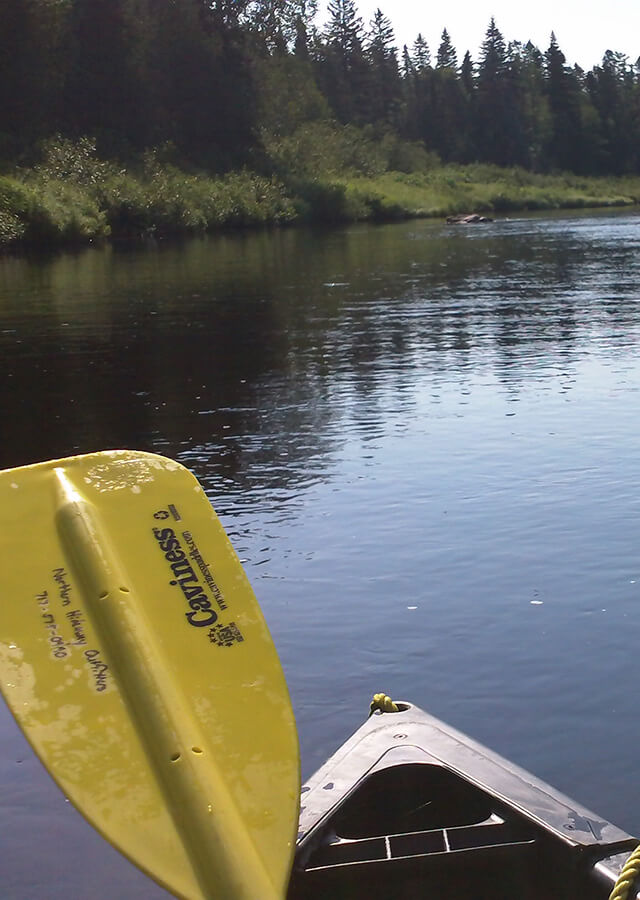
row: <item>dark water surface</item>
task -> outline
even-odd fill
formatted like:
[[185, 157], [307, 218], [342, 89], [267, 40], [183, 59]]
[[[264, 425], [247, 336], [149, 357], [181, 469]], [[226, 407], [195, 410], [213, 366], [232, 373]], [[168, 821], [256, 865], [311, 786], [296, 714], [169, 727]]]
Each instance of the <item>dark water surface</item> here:
[[[114, 446], [140, 448], [178, 458], [199, 476], [245, 564], [282, 659], [299, 725], [303, 773], [308, 774], [360, 723], [375, 690], [414, 701], [631, 831], [640, 832], [640, 701], [637, 666], [640, 650], [640, 216], [625, 214], [525, 218], [466, 229], [430, 223], [225, 236], [128, 250], [100, 248], [48, 259], [0, 258], [0, 468]], [[159, 897], [163, 893], [129, 867], [82, 823], [46, 778], [2, 705], [0, 712], [0, 870], [3, 896], [25, 900], [38, 897]]]

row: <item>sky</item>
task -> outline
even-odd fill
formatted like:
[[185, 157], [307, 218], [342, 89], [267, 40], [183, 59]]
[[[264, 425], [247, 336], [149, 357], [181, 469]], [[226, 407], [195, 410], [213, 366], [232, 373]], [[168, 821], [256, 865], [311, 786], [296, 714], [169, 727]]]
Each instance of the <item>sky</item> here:
[[[511, 40], [532, 41], [542, 52], [548, 48], [551, 30], [555, 33], [557, 41], [569, 64], [578, 63], [585, 71], [600, 63], [604, 52], [608, 49], [626, 54], [632, 64], [640, 57], [640, 2], [636, 0], [612, 0], [597, 3], [591, 0], [535, 0], [526, 3], [521, 0], [426, 0], [355, 0], [360, 15], [367, 26], [377, 8], [393, 23], [397, 45], [400, 50], [405, 42], [410, 48], [418, 33], [423, 33], [434, 58], [442, 31], [446, 26], [460, 61], [468, 49], [475, 61], [479, 57], [479, 48], [492, 15], [506, 42]], [[319, 6], [324, 13], [326, 4]]]

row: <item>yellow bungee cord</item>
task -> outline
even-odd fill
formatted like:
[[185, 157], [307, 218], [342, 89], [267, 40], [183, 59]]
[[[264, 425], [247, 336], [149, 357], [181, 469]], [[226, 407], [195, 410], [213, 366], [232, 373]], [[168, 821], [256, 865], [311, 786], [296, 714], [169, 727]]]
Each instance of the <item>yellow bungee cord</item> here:
[[383, 693], [375, 693], [370, 705], [369, 717], [377, 710], [383, 712], [399, 712], [399, 708], [396, 704], [390, 697]]
[[613, 889], [609, 896], [609, 900], [628, 900], [629, 892], [640, 872], [640, 843], [632, 852], [625, 863]]

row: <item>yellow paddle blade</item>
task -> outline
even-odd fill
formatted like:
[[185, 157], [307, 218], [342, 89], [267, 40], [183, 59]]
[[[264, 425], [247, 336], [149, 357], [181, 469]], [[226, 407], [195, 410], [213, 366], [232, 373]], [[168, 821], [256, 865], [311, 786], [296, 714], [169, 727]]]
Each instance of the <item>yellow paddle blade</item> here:
[[110, 842], [170, 891], [181, 897], [266, 900], [285, 896], [295, 842], [299, 800], [299, 759], [296, 729], [286, 684], [272, 641], [248, 581], [216, 515], [195, 478], [181, 465], [156, 455], [113, 450], [0, 472], [0, 686], [12, 711], [41, 760], [71, 801]]

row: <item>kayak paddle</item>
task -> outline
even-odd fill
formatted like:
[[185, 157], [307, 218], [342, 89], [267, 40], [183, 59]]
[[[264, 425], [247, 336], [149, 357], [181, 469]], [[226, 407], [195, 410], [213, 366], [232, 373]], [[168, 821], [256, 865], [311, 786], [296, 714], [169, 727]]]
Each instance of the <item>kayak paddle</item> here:
[[0, 542], [3, 564], [0, 579], [0, 686], [11, 710], [40, 759], [73, 804], [116, 847], [168, 890], [183, 899], [280, 900], [285, 896], [295, 844], [300, 789], [297, 735], [287, 688], [277, 655], [251, 587], [220, 523], [197, 480], [180, 464], [156, 455], [130, 451], [107, 451], [0, 472]]

